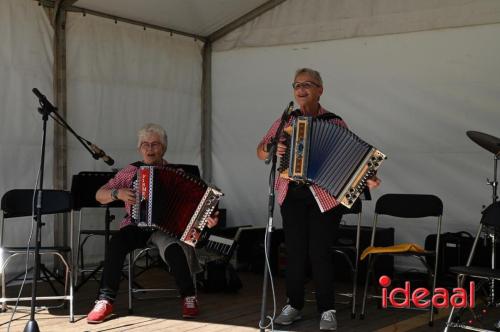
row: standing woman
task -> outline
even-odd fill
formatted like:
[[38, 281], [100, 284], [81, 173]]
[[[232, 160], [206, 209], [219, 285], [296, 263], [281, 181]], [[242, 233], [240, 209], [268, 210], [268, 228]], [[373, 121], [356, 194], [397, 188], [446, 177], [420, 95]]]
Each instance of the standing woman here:
[[[287, 255], [286, 279], [287, 301], [280, 314], [274, 322], [281, 325], [290, 325], [295, 321], [301, 319], [301, 311], [304, 305], [304, 289], [307, 259], [311, 262], [313, 279], [316, 290], [316, 300], [318, 312], [321, 313], [320, 330], [337, 330], [335, 303], [334, 270], [331, 248], [334, 244], [344, 209], [335, 198], [315, 184], [306, 184], [278, 177], [275, 185], [278, 193], [277, 197], [283, 221], [283, 225]], [[302, 115], [317, 118], [326, 117], [335, 124], [340, 126], [347, 127], [345, 123], [341, 118], [326, 110], [320, 105], [319, 101], [323, 91], [323, 83], [320, 73], [308, 68], [303, 68], [296, 71], [292, 85], [295, 101], [299, 105]], [[257, 157], [263, 161], [268, 155], [267, 147], [276, 133], [281, 121], [280, 117], [273, 124], [257, 147]], [[367, 181], [368, 188], [375, 188], [380, 184], [380, 180], [375, 176]], [[285, 153], [286, 147], [283, 143], [278, 143], [276, 154], [281, 157]], [[291, 125], [293, 120], [291, 116], [287, 125]]]

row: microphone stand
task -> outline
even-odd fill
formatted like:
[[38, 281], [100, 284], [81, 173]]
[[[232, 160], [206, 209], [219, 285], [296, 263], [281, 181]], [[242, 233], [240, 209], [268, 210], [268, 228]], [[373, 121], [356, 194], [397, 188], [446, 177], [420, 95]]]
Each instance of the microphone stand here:
[[44, 169], [45, 159], [47, 122], [49, 115], [57, 123], [72, 133], [75, 137], [91, 154], [95, 160], [99, 159], [100, 155], [90, 149], [92, 143], [84, 139], [75, 132], [57, 112], [57, 108], [52, 105], [47, 99], [38, 89], [35, 88], [31, 90], [38, 97], [40, 106], [37, 111], [42, 115], [43, 125], [43, 132], [40, 167], [39, 170], [40, 176], [39, 187], [36, 193], [36, 214], [35, 218], [36, 224], [35, 238], [34, 259], [33, 279], [31, 300], [30, 319], [22, 332], [38, 332], [40, 331], [37, 323], [35, 319], [35, 311], [37, 287], [37, 282], [40, 272], [40, 256], [41, 238], [42, 216], [42, 197], [43, 193]]
[[275, 200], [275, 183], [277, 159], [276, 152], [279, 141], [285, 125], [287, 123], [293, 108], [293, 101], [289, 105], [285, 110], [282, 116], [280, 125], [277, 130], [275, 135], [271, 141], [268, 151], [268, 156], [265, 161], [266, 165], [271, 162], [271, 167], [269, 179], [268, 211], [268, 221], [265, 236], [265, 251], [264, 249], [265, 257], [263, 284], [261, 310], [261, 316], [259, 324], [260, 332], [265, 332], [265, 327], [264, 322], [266, 317], [266, 313], [267, 291], [269, 275], [271, 272], [269, 268], [269, 253], [273, 228], [273, 220]]
[[46, 140], [46, 129], [49, 114], [56, 111], [56, 108], [44, 98], [39, 98], [40, 106], [37, 111], [42, 115], [43, 125], [43, 133], [40, 165], [39, 172], [40, 176], [39, 187], [36, 193], [36, 214], [35, 218], [36, 224], [35, 239], [34, 262], [32, 290], [31, 299], [30, 318], [23, 331], [26, 332], [38, 332], [40, 331], [37, 323], [35, 319], [35, 310], [37, 286], [37, 281], [39, 276], [40, 266], [41, 229], [42, 225], [42, 199], [44, 175], [45, 154]]
[[92, 156], [95, 160], [98, 160], [102, 155], [99, 154], [95, 151], [94, 151], [90, 148], [93, 144], [89, 141], [77, 134], [72, 128], [58, 113], [54, 111], [53, 114], [57, 117], [55, 117], [51, 115], [51, 118], [53, 118], [55, 122], [72, 133], [73, 135], [83, 146]]

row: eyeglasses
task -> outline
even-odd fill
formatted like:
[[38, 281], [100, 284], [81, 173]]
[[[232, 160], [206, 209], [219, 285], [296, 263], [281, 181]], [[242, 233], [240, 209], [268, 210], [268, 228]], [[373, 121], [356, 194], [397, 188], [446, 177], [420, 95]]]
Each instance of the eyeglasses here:
[[320, 85], [314, 82], [308, 81], [304, 81], [306, 82], [293, 82], [292, 84], [292, 88], [295, 90], [301, 89], [302, 88], [308, 90], [312, 89], [314, 87], [320, 87]]
[[140, 144], [140, 148], [145, 150], [149, 149], [156, 150], [161, 148], [162, 144], [159, 142], [143, 142]]

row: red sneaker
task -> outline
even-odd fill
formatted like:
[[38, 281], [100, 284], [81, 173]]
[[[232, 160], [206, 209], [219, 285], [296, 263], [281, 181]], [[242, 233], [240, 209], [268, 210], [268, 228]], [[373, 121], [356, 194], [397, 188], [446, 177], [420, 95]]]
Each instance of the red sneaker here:
[[87, 322], [91, 324], [94, 324], [101, 323], [111, 316], [113, 310], [113, 306], [108, 300], [102, 299], [104, 300], [99, 300], [95, 302], [95, 305], [91, 312], [88, 314], [87, 318]]
[[196, 296], [188, 296], [183, 299], [183, 318], [191, 318], [196, 317], [199, 313], [198, 302]]

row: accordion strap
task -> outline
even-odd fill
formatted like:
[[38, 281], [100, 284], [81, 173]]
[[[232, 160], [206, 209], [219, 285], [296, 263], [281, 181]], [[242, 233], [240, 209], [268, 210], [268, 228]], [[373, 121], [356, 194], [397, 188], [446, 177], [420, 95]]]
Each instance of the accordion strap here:
[[335, 114], [330, 112], [326, 112], [316, 117], [317, 119], [328, 120], [333, 120], [337, 119], [342, 121], [343, 119], [339, 116]]

